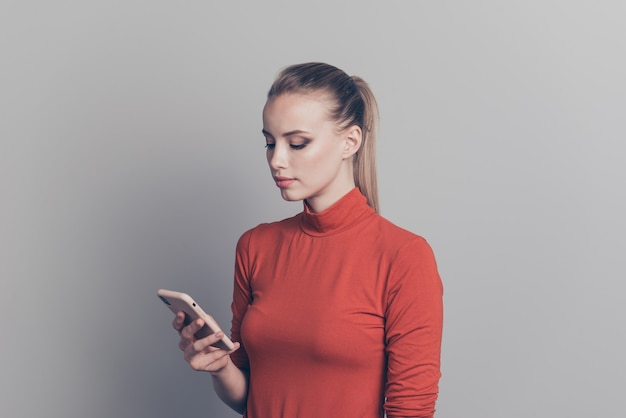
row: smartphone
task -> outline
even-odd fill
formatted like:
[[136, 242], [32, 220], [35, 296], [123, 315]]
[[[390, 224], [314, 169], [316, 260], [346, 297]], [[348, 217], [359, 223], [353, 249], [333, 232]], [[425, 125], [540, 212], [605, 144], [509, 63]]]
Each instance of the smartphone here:
[[[206, 324], [195, 334], [196, 338], [203, 338], [221, 330], [221, 329], [215, 320], [204, 312], [204, 311], [188, 294], [171, 290], [162, 289], [158, 289], [157, 294], [162, 301], [175, 314], [181, 311], [185, 312], [185, 326], [200, 317]], [[224, 333], [224, 337], [213, 345], [224, 350], [229, 351], [234, 350], [234, 344]]]

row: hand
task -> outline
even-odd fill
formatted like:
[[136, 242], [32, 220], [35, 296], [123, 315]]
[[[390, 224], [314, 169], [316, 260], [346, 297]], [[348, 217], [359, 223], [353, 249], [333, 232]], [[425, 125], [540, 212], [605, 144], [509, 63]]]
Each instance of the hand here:
[[180, 333], [180, 340], [178, 346], [184, 353], [184, 358], [194, 370], [210, 372], [214, 374], [218, 373], [225, 368], [229, 360], [229, 355], [240, 347], [239, 343], [235, 342], [235, 349], [228, 351], [212, 346], [224, 336], [223, 331], [219, 331], [206, 337], [199, 339], [195, 337], [196, 332], [200, 330], [204, 325], [203, 319], [198, 319], [186, 326], [184, 325], [185, 313], [181, 311], [176, 314], [172, 326]]

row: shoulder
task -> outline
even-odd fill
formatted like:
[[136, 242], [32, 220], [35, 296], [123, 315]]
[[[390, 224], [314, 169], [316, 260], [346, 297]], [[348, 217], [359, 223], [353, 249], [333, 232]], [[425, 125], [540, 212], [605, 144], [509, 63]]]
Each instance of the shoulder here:
[[397, 225], [385, 218], [379, 215], [377, 215], [374, 223], [375, 233], [379, 240], [395, 252], [403, 252], [408, 251], [410, 252], [418, 250], [425, 251], [432, 251], [430, 246], [424, 237]]
[[282, 236], [289, 234], [293, 234], [298, 228], [301, 213], [279, 221], [266, 223], [262, 223], [244, 232], [240, 237], [237, 244], [237, 250], [248, 248], [252, 245], [263, 245], [270, 242], [274, 242]]
[[380, 222], [380, 233], [387, 249], [388, 273], [387, 303], [389, 304], [404, 300], [412, 303], [419, 299], [422, 304], [424, 297], [429, 298], [430, 302], [438, 300], [443, 293], [443, 284], [439, 273], [436, 259], [432, 248], [426, 239], [422, 236], [400, 227], [381, 217]]
[[390, 280], [398, 279], [409, 280], [431, 281], [435, 284], [440, 281], [436, 259], [432, 248], [428, 241], [422, 236], [398, 226], [385, 218], [379, 216], [376, 222], [374, 243], [376, 243], [376, 251], [382, 255], [382, 259], [389, 266]]

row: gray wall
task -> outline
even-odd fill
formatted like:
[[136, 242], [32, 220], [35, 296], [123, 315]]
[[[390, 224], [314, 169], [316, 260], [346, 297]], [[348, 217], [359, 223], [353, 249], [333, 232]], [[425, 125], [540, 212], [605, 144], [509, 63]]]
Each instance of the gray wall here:
[[383, 215], [394, 222], [428, 238], [436, 253], [445, 286], [446, 315], [439, 417], [625, 417], [623, 390], [626, 386], [624, 281], [626, 92], [625, 7], [622, 1], [395, 1], [292, 2], [126, 1], [1, 1], [0, 6], [0, 272], [1, 276], [0, 415], [7, 417], [235, 417], [214, 397], [207, 374], [193, 372], [182, 359], [169, 313], [154, 296], [160, 286], [188, 291], [228, 328], [235, 241], [243, 231], [261, 222], [283, 218], [300, 210], [302, 205], [282, 201], [268, 174], [264, 157], [260, 114], [266, 91], [277, 70], [286, 64], [314, 60], [327, 61], [368, 80], [377, 95], [382, 113], [379, 172]]

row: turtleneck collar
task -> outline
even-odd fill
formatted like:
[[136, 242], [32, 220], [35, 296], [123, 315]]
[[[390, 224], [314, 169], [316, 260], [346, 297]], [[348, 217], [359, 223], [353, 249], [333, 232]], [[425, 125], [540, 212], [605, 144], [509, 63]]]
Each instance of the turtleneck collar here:
[[346, 230], [358, 224], [366, 218], [376, 213], [367, 203], [366, 197], [362, 195], [359, 189], [355, 187], [335, 203], [325, 210], [319, 213], [313, 213], [304, 201], [304, 210], [301, 215], [300, 227], [306, 233], [313, 236], [319, 236], [332, 235]]

